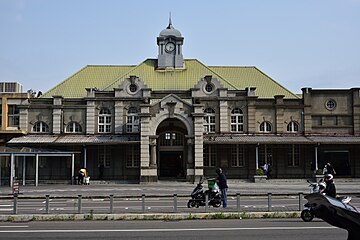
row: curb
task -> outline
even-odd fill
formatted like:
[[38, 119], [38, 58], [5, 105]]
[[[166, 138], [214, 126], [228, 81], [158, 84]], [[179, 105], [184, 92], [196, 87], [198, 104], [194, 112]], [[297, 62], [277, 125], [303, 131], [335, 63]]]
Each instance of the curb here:
[[18, 215], [0, 215], [0, 222], [18, 222], [41, 221], [88, 221], [121, 220], [125, 221], [144, 220], [153, 220], [174, 221], [181, 220], [222, 219], [249, 219], [272, 218], [300, 218], [300, 211], [292, 211], [290, 212], [231, 212], [209, 213], [164, 213], [142, 214], [94, 214], [90, 213], [84, 214], [40, 214]]

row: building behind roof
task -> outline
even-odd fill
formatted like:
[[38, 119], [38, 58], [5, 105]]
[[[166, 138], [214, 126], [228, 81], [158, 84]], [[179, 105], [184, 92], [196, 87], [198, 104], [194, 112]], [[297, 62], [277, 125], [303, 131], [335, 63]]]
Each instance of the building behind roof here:
[[[321, 169], [326, 162], [331, 162], [341, 177], [360, 177], [360, 89], [334, 90], [303, 88], [301, 97], [291, 92], [255, 67], [227, 66], [207, 66], [196, 59], [184, 59], [182, 49], [185, 37], [170, 23], [157, 37], [158, 59], [147, 59], [137, 65], [116, 66], [112, 65], [87, 66], [57, 85], [41, 96], [22, 102], [19, 107], [19, 130], [27, 134], [11, 139], [7, 147], [24, 147], [53, 149], [75, 153], [70, 157], [66, 156], [52, 157], [41, 155], [22, 160], [21, 167], [13, 163], [13, 177], [39, 181], [50, 181], [71, 180], [78, 169], [85, 167], [93, 180], [101, 176], [106, 180], [117, 181], [153, 182], [163, 179], [194, 181], [201, 176], [215, 176], [215, 168], [222, 167], [229, 178], [246, 179], [252, 178], [264, 163], [272, 164], [272, 178], [307, 178], [312, 176], [314, 169]], [[14, 153], [15, 158], [21, 156]]]

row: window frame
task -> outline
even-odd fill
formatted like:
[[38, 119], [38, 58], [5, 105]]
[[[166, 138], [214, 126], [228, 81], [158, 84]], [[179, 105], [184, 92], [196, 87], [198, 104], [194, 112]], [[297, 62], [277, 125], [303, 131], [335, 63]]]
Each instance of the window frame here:
[[235, 108], [231, 111], [230, 120], [230, 128], [231, 132], [244, 132], [244, 120], [243, 111], [239, 108]]
[[98, 133], [111, 133], [112, 125], [112, 116], [111, 112], [109, 108], [103, 107], [105, 108], [100, 109], [98, 119]]
[[298, 133], [299, 131], [299, 126], [298, 122], [294, 121], [292, 121], [288, 123], [287, 128], [287, 132], [292, 133]]
[[272, 131], [272, 125], [271, 123], [267, 121], [263, 121], [260, 125], [259, 128], [259, 132], [264, 133], [271, 133]]
[[135, 133], [139, 132], [139, 125], [140, 119], [138, 114], [138, 110], [134, 107], [130, 107], [128, 111], [127, 112], [126, 120], [127, 118], [126, 128], [126, 132], [131, 133]]
[[214, 109], [212, 108], [206, 108], [204, 111], [204, 121], [203, 126], [205, 134], [206, 133], [215, 133], [216, 127], [216, 114]]
[[65, 129], [65, 133], [82, 133], [82, 128], [81, 124], [77, 123], [79, 122], [73, 121], [67, 124]]
[[50, 132], [50, 128], [49, 128], [48, 124], [44, 123], [46, 122], [41, 121], [37, 121], [33, 126], [32, 128], [32, 132], [35, 133], [48, 133]]

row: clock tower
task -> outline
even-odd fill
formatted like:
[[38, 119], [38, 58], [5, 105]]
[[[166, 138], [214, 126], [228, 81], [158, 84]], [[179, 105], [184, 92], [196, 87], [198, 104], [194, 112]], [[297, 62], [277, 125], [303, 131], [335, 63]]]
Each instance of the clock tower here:
[[168, 27], [160, 32], [159, 37], [157, 37], [158, 53], [158, 69], [177, 68], [184, 68], [184, 64], [182, 52], [182, 47], [184, 39], [179, 31], [174, 28], [171, 21], [171, 18], [169, 18], [169, 23]]

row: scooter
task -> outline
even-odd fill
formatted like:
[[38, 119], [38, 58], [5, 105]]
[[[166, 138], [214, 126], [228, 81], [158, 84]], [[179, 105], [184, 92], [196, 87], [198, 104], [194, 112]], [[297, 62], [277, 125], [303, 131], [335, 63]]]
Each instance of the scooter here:
[[[312, 221], [315, 215], [314, 210], [312, 207], [311, 203], [307, 202], [308, 203], [304, 204], [304, 208], [301, 213], [301, 217], [303, 221], [308, 222]], [[319, 182], [310, 182], [308, 179], [307, 181], [309, 184], [310, 190], [310, 194], [315, 193], [317, 193], [321, 194], [322, 192], [326, 187], [326, 183], [325, 183], [322, 178]], [[347, 196], [342, 196], [344, 197], [336, 197], [337, 200], [345, 204], [347, 204], [351, 201], [351, 197]]]
[[191, 199], [189, 200], [187, 204], [188, 208], [193, 208], [193, 207], [197, 208], [200, 206], [205, 206], [206, 204], [206, 194], [208, 197], [208, 206], [212, 206], [217, 208], [221, 206], [221, 194], [218, 186], [215, 180], [216, 179], [207, 179], [208, 183], [208, 190], [204, 191], [203, 183], [204, 181], [202, 177], [201, 177], [198, 184], [197, 185], [194, 189], [191, 194]]
[[[312, 221], [314, 217], [314, 215], [313, 211], [309, 202], [308, 201], [305, 205], [304, 203], [304, 208], [301, 213], [301, 217], [303, 221], [308, 222]], [[325, 182], [322, 179], [317, 182], [312, 182], [308, 180], [306, 181], [309, 183], [310, 193], [320, 193], [326, 186]]]
[[334, 226], [348, 230], [348, 240], [355, 240], [359, 239], [360, 231], [360, 211], [356, 208], [348, 203], [344, 203], [344, 202], [338, 199], [334, 198], [318, 193], [313, 193], [305, 196], [315, 216]]

